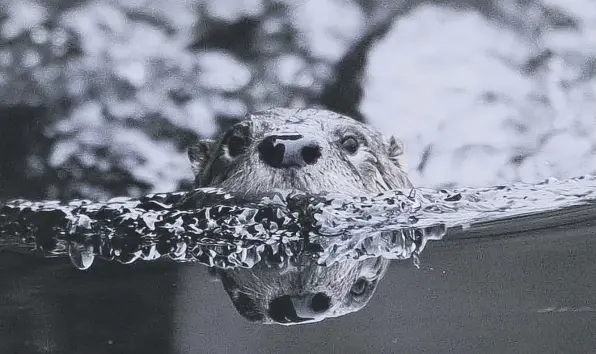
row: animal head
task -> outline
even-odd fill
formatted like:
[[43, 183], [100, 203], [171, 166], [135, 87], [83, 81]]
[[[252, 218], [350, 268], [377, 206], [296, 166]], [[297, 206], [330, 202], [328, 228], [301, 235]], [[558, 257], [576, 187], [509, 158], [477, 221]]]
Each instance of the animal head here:
[[329, 266], [320, 266], [308, 256], [304, 256], [297, 264], [288, 265], [281, 268], [269, 266], [262, 262], [249, 269], [241, 268], [230, 270], [217, 270], [218, 276], [236, 308], [241, 315], [250, 321], [271, 324], [291, 325], [317, 322], [327, 318], [340, 316], [357, 311], [364, 307], [373, 295], [380, 280], [385, 274], [389, 261], [380, 257], [361, 260], [347, 259]]
[[331, 111], [312, 109], [289, 109], [277, 108], [253, 114], [246, 119], [234, 125], [216, 139], [199, 141], [188, 150], [197, 187], [213, 186], [223, 188], [231, 192], [250, 193], [258, 194], [276, 189], [297, 190], [309, 193], [336, 192], [353, 195], [410, 187], [407, 175], [402, 144], [395, 137], [385, 140], [379, 132], [364, 124]]

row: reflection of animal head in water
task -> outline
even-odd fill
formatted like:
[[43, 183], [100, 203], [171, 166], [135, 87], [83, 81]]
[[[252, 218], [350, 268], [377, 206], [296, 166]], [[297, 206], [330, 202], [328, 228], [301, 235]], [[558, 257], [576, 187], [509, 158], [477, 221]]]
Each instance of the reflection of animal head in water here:
[[412, 186], [407, 177], [402, 144], [394, 138], [385, 141], [380, 133], [368, 126], [350, 118], [326, 110], [306, 109], [301, 110], [276, 108], [251, 115], [222, 134], [216, 141], [206, 140], [200, 141], [188, 150], [198, 187], [220, 187], [228, 191], [255, 194], [270, 192], [274, 189], [293, 189], [310, 193], [333, 192], [356, 195]]
[[317, 322], [330, 317], [336, 317], [360, 310], [366, 305], [372, 296], [380, 279], [384, 276], [389, 261], [382, 258], [370, 258], [363, 260], [346, 259], [328, 266], [317, 265], [315, 260], [305, 255], [298, 263], [280, 268], [260, 262], [250, 269], [238, 268], [231, 270], [217, 270], [218, 275], [236, 308], [242, 316], [253, 322], [274, 323], [286, 325]]

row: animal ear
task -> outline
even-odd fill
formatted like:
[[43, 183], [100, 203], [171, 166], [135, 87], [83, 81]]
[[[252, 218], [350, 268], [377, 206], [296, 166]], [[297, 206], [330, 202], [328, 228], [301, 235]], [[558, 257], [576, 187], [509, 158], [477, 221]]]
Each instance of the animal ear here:
[[407, 159], [405, 153], [404, 145], [402, 141], [391, 136], [387, 144], [387, 148], [388, 156], [391, 162], [392, 162], [404, 171], [407, 171]]
[[188, 150], [188, 154], [191, 164], [191, 168], [195, 177], [198, 176], [205, 167], [208, 161], [211, 156], [215, 146], [215, 142], [212, 140], [201, 140], [194, 144], [190, 146]]

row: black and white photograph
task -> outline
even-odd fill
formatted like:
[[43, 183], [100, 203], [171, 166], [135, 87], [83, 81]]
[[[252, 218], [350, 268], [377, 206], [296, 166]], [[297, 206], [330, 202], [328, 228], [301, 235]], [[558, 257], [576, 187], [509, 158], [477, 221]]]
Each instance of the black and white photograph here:
[[0, 354], [54, 354], [381, 353], [582, 353], [596, 354], [596, 0], [0, 0]]

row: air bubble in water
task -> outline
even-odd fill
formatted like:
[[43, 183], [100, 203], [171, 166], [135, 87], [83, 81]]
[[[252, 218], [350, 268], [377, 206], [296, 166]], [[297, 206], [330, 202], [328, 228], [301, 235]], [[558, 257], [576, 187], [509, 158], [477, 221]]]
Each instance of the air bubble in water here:
[[70, 242], [68, 246], [68, 252], [71, 263], [78, 269], [83, 270], [90, 268], [93, 263], [95, 255], [94, 254], [94, 250], [92, 245], [85, 245], [80, 243], [74, 242]]

